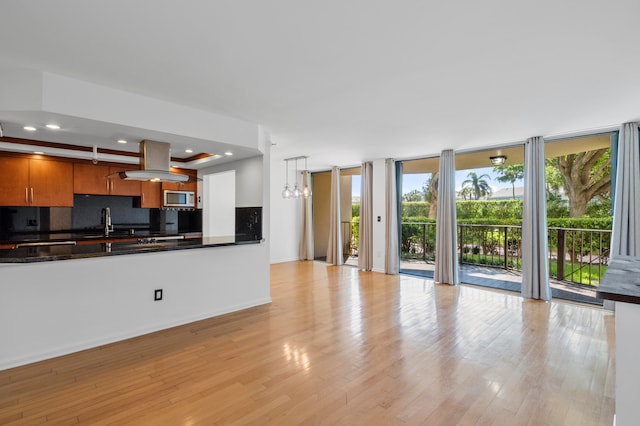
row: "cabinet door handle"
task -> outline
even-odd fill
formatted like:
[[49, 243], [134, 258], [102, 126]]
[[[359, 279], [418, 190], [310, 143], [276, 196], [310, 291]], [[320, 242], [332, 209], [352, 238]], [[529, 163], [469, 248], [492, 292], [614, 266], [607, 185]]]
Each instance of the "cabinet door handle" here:
[[109, 178], [106, 178], [106, 190], [108, 194], [110, 188], [109, 187], [109, 182], [110, 184]]
[[25, 187], [25, 203], [28, 204], [29, 204], [29, 188], [27, 187]]
[[34, 191], [33, 187], [30, 188], [31, 194], [31, 202], [33, 205], [34, 201]]

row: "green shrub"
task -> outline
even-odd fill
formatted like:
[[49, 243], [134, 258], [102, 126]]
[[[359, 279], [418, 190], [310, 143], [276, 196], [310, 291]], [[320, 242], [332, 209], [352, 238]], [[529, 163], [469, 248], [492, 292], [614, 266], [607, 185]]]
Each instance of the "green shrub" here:
[[402, 202], [402, 218], [409, 217], [428, 217], [430, 207], [428, 202], [422, 201], [413, 201], [409, 202]]
[[522, 200], [472, 200], [470, 201], [456, 201], [456, 211], [458, 222], [462, 219], [489, 218], [496, 219], [522, 219]]

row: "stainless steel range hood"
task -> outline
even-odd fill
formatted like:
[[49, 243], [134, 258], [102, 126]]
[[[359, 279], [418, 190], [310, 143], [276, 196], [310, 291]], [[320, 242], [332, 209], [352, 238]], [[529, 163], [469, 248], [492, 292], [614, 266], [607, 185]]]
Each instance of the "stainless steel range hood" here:
[[123, 171], [118, 173], [119, 177], [125, 180], [151, 181], [168, 182], [185, 182], [189, 180], [189, 176], [184, 174], [170, 173], [170, 143], [147, 140], [143, 140], [140, 144], [140, 170], [133, 170]]

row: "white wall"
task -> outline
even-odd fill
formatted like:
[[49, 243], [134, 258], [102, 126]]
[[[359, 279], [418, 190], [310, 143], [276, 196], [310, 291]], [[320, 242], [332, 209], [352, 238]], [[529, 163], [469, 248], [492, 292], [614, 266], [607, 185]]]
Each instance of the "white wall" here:
[[[300, 206], [296, 200], [285, 200], [280, 196], [284, 185], [285, 167], [284, 162], [271, 163], [271, 212], [272, 216], [271, 223], [272, 232], [270, 249], [271, 253], [271, 263], [293, 261], [298, 259], [298, 247], [300, 235]], [[382, 159], [373, 161], [373, 214], [374, 218], [373, 229], [373, 271], [384, 272], [385, 228], [385, 161]], [[377, 221], [377, 216], [381, 216], [381, 222]], [[352, 187], [349, 186], [349, 194]]]
[[298, 260], [298, 247], [300, 235], [300, 204], [299, 200], [287, 199], [283, 199], [281, 195], [285, 182], [285, 165], [284, 161], [273, 161], [270, 166], [271, 174], [271, 212], [270, 263], [277, 263]]
[[236, 180], [235, 191], [236, 207], [249, 207], [264, 206], [263, 200], [265, 199], [262, 185], [264, 181], [266, 186], [267, 184], [264, 178], [265, 170], [268, 176], [269, 167], [269, 157], [262, 156], [258, 156], [221, 165], [205, 168], [198, 171], [198, 175], [201, 179], [205, 175], [233, 170], [235, 171]]
[[[372, 270], [378, 272], [384, 272], [385, 250], [385, 228], [386, 224], [385, 209], [385, 160], [381, 159], [373, 161], [373, 242], [373, 266]], [[378, 217], [379, 215], [382, 221], [378, 222]]]
[[[259, 244], [206, 248], [15, 265], [0, 263], [0, 370], [128, 338], [205, 318], [270, 302], [268, 247], [265, 243]], [[154, 289], [163, 289], [164, 301], [153, 302]]]
[[223, 172], [214, 173], [203, 176], [203, 188], [204, 192], [203, 213], [203, 236], [207, 237], [216, 236], [229, 236], [235, 234], [236, 191], [235, 169]]
[[218, 141], [250, 148], [258, 148], [259, 126], [242, 120], [133, 93], [46, 72], [42, 72], [42, 109], [49, 112], [163, 132], [206, 140]]

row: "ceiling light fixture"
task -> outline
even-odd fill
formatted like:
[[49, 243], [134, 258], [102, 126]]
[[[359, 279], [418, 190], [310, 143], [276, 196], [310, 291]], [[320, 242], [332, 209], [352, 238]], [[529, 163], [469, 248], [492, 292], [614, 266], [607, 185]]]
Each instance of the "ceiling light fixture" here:
[[27, 131], [36, 131], [37, 129], [35, 127], [31, 126], [24, 126], [23, 129]]
[[193, 150], [191, 149], [185, 149], [185, 152], [188, 153], [193, 153]]
[[226, 151], [224, 154], [227, 156], [232, 156], [233, 154], [234, 153], [230, 151]]
[[284, 188], [282, 192], [282, 197], [286, 199], [291, 198], [292, 194], [290, 188], [289, 190], [288, 177], [288, 167], [289, 159], [285, 159], [286, 165], [285, 180], [285, 184]]
[[[305, 184], [302, 191], [298, 185], [298, 177], [300, 174], [298, 168], [298, 160], [305, 159], [305, 171], [307, 164], [307, 156], [298, 156], [285, 159], [286, 165], [286, 180], [285, 187], [282, 193], [283, 198], [298, 198], [302, 197], [307, 198], [311, 195], [311, 191], [309, 187]], [[291, 161], [295, 161], [295, 179], [294, 188], [292, 191], [289, 187], [288, 178], [288, 163]]]
[[126, 144], [127, 142], [127, 140], [121, 139], [117, 140], [117, 143], [122, 144]]
[[[303, 186], [302, 195], [306, 200], [312, 193], [312, 192], [308, 184], [308, 181], [304, 181], [304, 176], [303, 178]], [[307, 157], [304, 158], [305, 162], [305, 169], [302, 173], [308, 173], [307, 162]]]
[[61, 129], [60, 128], [60, 126], [55, 124], [47, 124], [44, 126], [50, 129], [55, 130]]
[[295, 158], [295, 165], [296, 169], [295, 174], [295, 182], [294, 189], [292, 193], [292, 197], [297, 199], [301, 197], [302, 193], [298, 186], [298, 165], [297, 167], [298, 162], [298, 158]]
[[34, 154], [38, 155], [42, 155], [45, 153], [42, 151], [34, 151]]
[[503, 155], [498, 155], [500, 156], [490, 156], [490, 160], [492, 164], [492, 165], [496, 166], [503, 165], [505, 162], [507, 158], [507, 157]]

